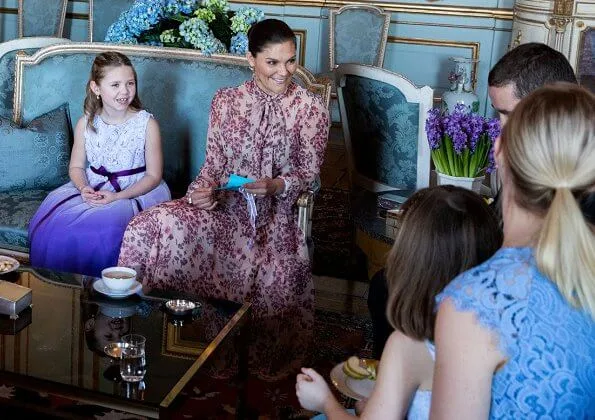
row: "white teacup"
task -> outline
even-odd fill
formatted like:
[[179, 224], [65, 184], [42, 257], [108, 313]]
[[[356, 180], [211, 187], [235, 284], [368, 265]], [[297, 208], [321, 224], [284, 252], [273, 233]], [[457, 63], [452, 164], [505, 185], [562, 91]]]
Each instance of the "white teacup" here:
[[124, 291], [129, 289], [133, 285], [136, 280], [136, 276], [137, 274], [135, 270], [127, 267], [110, 267], [102, 270], [102, 279], [106, 287], [114, 291]]

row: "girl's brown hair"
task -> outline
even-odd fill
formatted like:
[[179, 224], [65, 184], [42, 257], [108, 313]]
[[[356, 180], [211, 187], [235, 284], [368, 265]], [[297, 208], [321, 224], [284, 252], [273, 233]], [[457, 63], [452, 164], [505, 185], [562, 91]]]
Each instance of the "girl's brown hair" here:
[[387, 279], [389, 291], [389, 298], [387, 308], [387, 318], [393, 327], [411, 338], [419, 340], [428, 339], [433, 341], [436, 306], [435, 298], [454, 277], [488, 259], [501, 246], [502, 236], [496, 217], [481, 197], [473, 192], [454, 186], [440, 186], [421, 190], [412, 195], [403, 206], [402, 222], [395, 242], [387, 258]]
[[595, 188], [595, 95], [573, 84], [558, 83], [534, 91], [517, 105], [502, 132], [501, 145], [503, 164], [513, 187], [513, 199], [519, 206], [540, 217], [544, 218], [535, 249], [535, 258], [539, 270], [555, 283], [568, 302], [587, 311], [595, 318], [595, 239], [593, 222], [593, 196]]
[[131, 68], [134, 74], [135, 84], [137, 87], [135, 95], [130, 105], [135, 110], [140, 110], [142, 107], [138, 94], [138, 82], [136, 72], [130, 60], [126, 55], [112, 51], [107, 51], [96, 56], [93, 63], [89, 79], [86, 86], [86, 97], [84, 101], [84, 112], [87, 117], [87, 127], [95, 132], [95, 128], [93, 124], [94, 118], [98, 111], [102, 106], [102, 99], [97, 97], [91, 89], [91, 80], [99, 85], [105, 76], [107, 70], [111, 67], [127, 66]]

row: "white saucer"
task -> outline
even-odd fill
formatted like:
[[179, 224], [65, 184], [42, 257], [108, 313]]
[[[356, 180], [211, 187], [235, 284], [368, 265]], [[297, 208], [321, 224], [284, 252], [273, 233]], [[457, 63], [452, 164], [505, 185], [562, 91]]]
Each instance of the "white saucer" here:
[[142, 284], [136, 280], [129, 289], [122, 291], [114, 291], [106, 286], [102, 279], [97, 279], [93, 284], [93, 288], [98, 292], [112, 298], [119, 299], [127, 297], [137, 293], [142, 290]]
[[20, 265], [20, 264], [17, 260], [13, 258], [8, 256], [0, 255], [0, 262], [6, 262], [11, 264], [12, 265], [10, 269], [4, 271], [0, 271], [0, 275], [3, 274], [9, 273], [18, 269]]
[[348, 377], [343, 371], [343, 363], [339, 363], [330, 371], [330, 379], [334, 386], [344, 395], [355, 400], [360, 400], [369, 398], [375, 385], [376, 381], [368, 379], [363, 379], [359, 380]]

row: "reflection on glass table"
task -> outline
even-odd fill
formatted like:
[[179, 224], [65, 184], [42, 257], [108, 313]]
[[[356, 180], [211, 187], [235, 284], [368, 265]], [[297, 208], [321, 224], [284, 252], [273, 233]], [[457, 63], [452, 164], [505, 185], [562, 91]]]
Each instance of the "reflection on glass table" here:
[[[156, 418], [167, 409], [195, 373], [208, 369], [217, 373], [217, 369], [228, 371], [226, 366], [217, 363], [224, 349], [233, 349], [236, 355], [246, 354], [237, 347], [245, 343], [237, 337], [249, 319], [250, 305], [223, 301], [197, 299], [176, 293], [174, 298], [187, 298], [200, 303], [201, 312], [179, 327], [170, 322], [171, 315], [162, 310], [164, 303], [173, 297], [159, 291], [140, 293], [123, 299], [115, 300], [96, 292], [92, 286], [96, 279], [83, 276], [21, 266], [11, 277], [11, 281], [32, 289], [33, 299], [30, 322], [19, 331], [5, 330], [0, 335], [0, 356], [4, 362], [0, 371], [0, 377], [23, 388], [66, 395], [121, 409], [125, 411]], [[146, 374], [135, 386], [125, 384], [119, 373], [119, 360], [104, 353], [106, 345], [121, 341], [126, 334], [139, 334], [145, 337]], [[230, 378], [239, 380], [237, 368]]]

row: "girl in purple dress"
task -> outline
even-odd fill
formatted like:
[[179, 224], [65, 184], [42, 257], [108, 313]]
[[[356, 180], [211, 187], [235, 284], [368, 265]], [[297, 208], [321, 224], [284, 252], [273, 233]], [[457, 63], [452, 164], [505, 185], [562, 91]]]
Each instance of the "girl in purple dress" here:
[[142, 110], [136, 87], [137, 75], [128, 57], [116, 52], [105, 52], [96, 57], [92, 67], [84, 105], [85, 114], [76, 124], [74, 142], [69, 169], [70, 182], [51, 192], [41, 205], [29, 224], [30, 255], [31, 265], [100, 277], [101, 270], [117, 264], [120, 246], [125, 229], [131, 218], [142, 210], [170, 199], [169, 189], [161, 179], [163, 163], [159, 128], [157, 123], [148, 112]]

